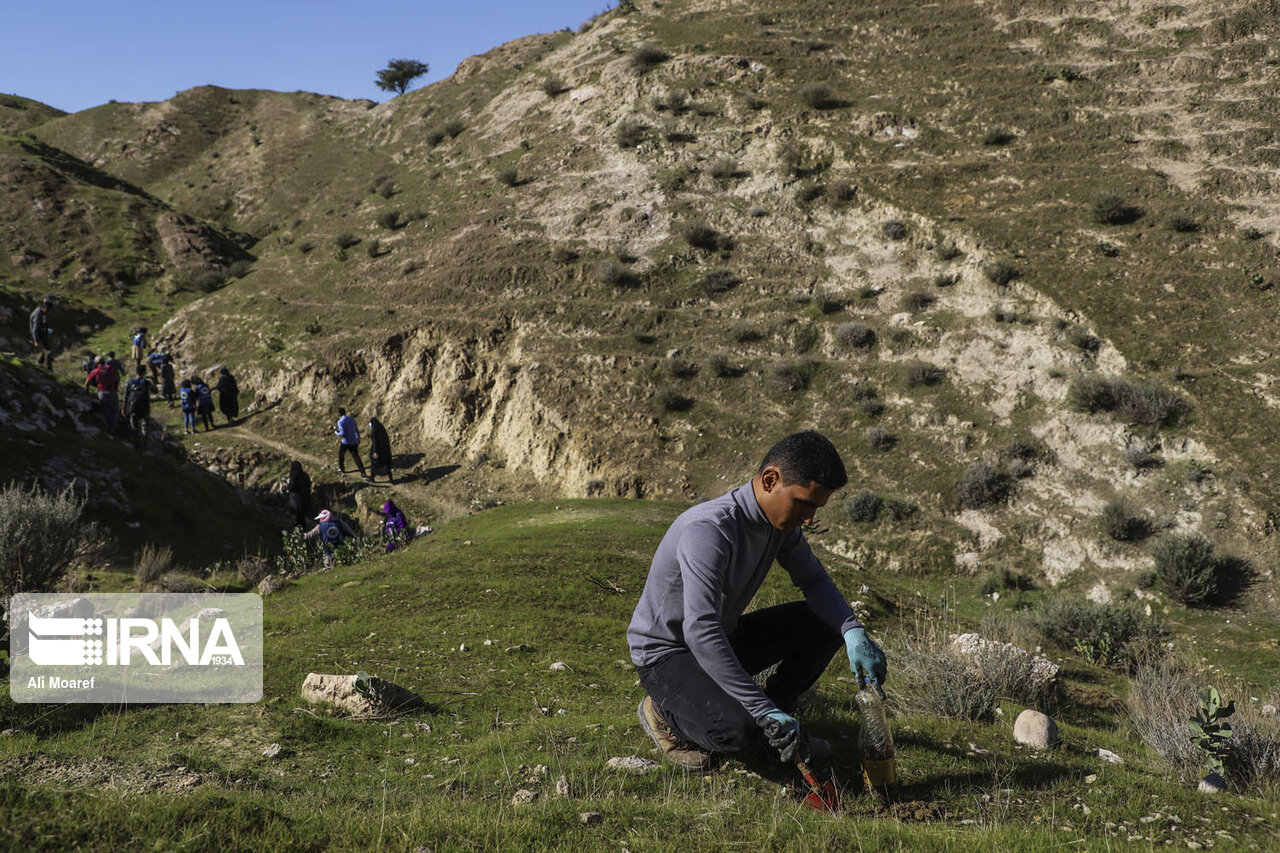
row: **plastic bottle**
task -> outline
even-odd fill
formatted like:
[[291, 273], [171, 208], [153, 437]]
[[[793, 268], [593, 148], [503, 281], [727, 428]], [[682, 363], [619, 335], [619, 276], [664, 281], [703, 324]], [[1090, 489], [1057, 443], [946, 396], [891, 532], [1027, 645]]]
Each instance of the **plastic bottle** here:
[[858, 744], [865, 785], [872, 792], [887, 798], [896, 782], [895, 751], [891, 732], [887, 721], [884, 694], [879, 685], [864, 681], [864, 685], [855, 698], [861, 717]]

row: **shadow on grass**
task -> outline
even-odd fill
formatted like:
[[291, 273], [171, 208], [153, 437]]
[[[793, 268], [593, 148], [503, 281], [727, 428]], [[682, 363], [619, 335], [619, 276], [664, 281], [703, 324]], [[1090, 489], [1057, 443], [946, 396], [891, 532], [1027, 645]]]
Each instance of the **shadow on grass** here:
[[238, 427], [250, 421], [281, 405], [281, 400], [278, 399], [262, 407], [246, 413], [230, 422], [227, 426]]

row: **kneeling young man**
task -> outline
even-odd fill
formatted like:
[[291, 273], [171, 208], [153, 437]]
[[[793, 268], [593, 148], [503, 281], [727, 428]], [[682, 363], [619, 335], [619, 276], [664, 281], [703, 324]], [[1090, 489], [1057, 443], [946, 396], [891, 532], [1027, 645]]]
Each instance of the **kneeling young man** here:
[[[801, 529], [848, 479], [835, 445], [819, 433], [810, 431], [787, 436], [770, 449], [751, 481], [718, 498], [690, 508], [675, 519], [655, 553], [645, 587], [626, 634], [631, 656], [647, 694], [637, 709], [641, 724], [666, 758], [690, 771], [707, 767], [711, 753], [738, 753], [761, 743], [765, 734], [784, 759], [807, 758], [807, 743], [793, 714], [800, 696], [815, 683], [843, 643], [853, 672], [881, 684], [886, 676], [886, 661], [809, 547]], [[776, 559], [805, 599], [743, 614]], [[752, 676], [776, 664], [777, 668], [762, 690]]]

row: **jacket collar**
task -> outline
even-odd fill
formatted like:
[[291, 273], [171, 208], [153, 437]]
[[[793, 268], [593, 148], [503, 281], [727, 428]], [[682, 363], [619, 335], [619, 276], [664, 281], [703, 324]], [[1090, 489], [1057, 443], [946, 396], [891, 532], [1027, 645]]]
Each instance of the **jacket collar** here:
[[772, 529], [772, 526], [760, 505], [755, 497], [752, 482], [748, 482], [733, 491], [734, 500], [742, 510], [745, 519], [753, 525], [758, 525]]

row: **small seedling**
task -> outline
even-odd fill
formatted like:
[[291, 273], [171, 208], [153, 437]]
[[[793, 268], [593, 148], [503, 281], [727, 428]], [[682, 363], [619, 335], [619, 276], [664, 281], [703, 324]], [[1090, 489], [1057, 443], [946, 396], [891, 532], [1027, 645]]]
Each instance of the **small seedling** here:
[[1188, 724], [1193, 733], [1189, 739], [1206, 754], [1204, 767], [1210, 773], [1223, 774], [1223, 760], [1230, 752], [1228, 741], [1233, 733], [1230, 723], [1223, 721], [1235, 713], [1235, 704], [1232, 700], [1223, 707], [1219, 692], [1214, 687], [1206, 687], [1199, 692], [1199, 708], [1195, 716], [1189, 719]]

